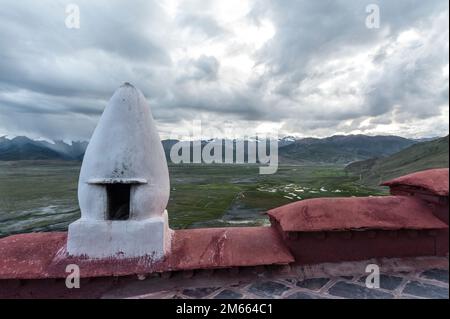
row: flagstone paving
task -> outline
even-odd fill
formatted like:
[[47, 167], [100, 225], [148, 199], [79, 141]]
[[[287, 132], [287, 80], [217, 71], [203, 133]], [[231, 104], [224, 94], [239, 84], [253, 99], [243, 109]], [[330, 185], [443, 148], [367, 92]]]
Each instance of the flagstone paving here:
[[[380, 276], [380, 288], [367, 288], [365, 284], [366, 276], [356, 277], [350, 279], [342, 277], [332, 278], [321, 278], [296, 281], [291, 278], [284, 279], [280, 278], [269, 280], [260, 280], [251, 284], [245, 284], [232, 287], [225, 287], [220, 289], [214, 288], [202, 288], [178, 291], [174, 291], [172, 297], [183, 298], [248, 299], [260, 298], [267, 299], [278, 299], [282, 298], [291, 299], [345, 298], [370, 299], [410, 299], [420, 298], [449, 299], [448, 270], [445, 275], [441, 270], [433, 269], [426, 272], [439, 272], [440, 274], [437, 278], [427, 279], [424, 273], [417, 274], [411, 273], [396, 274], [395, 276], [387, 275]], [[150, 298], [153, 296], [149, 295], [144, 298]]]
[[[416, 270], [410, 265], [406, 267], [400, 267], [394, 272], [390, 266], [387, 273], [381, 270], [379, 288], [370, 288], [366, 286], [367, 275], [363, 273], [351, 275], [333, 276], [320, 276], [312, 278], [305, 278], [305, 272], [294, 277], [295, 269], [291, 269], [285, 274], [279, 271], [274, 273], [266, 270], [245, 270], [240, 272], [223, 270], [208, 272], [206, 277], [200, 272], [196, 273], [189, 281], [180, 282], [180, 286], [190, 285], [199, 287], [175, 287], [138, 295], [121, 296], [105, 295], [106, 298], [114, 297], [145, 298], [220, 299], [317, 299], [323, 298], [330, 299], [449, 299], [448, 266], [448, 259], [444, 258], [438, 268]], [[156, 286], [160, 285], [160, 278], [148, 278], [141, 285], [151, 285], [153, 279]], [[175, 281], [179, 278], [183, 278], [183, 274], [173, 274], [170, 280]], [[320, 275], [320, 271], [309, 269], [309, 276]], [[130, 293], [137, 287], [128, 287]], [[353, 263], [346, 263], [343, 268], [347, 267]], [[125, 288], [122, 293], [127, 293]], [[331, 264], [330, 269], [334, 269]]]
[[[374, 299], [378, 298], [389, 299], [449, 299], [449, 257], [419, 257], [407, 259], [377, 259], [355, 262], [327, 263], [315, 265], [251, 267], [171, 272], [135, 276], [87, 278], [81, 280], [81, 289], [67, 289], [64, 279], [47, 280], [43, 282], [32, 280], [18, 280], [10, 282], [3, 282], [0, 286], [0, 295], [9, 298], [103, 298], [162, 299], [325, 299]], [[366, 286], [367, 273], [366, 266], [379, 265], [380, 273], [379, 288], [370, 288]]]

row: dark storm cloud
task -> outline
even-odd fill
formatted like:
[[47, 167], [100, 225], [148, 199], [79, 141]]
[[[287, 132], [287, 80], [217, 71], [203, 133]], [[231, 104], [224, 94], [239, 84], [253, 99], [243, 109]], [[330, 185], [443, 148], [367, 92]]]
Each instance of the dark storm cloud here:
[[[134, 1], [40, 1], [0, 1], [0, 134], [29, 134], [52, 138], [89, 138], [98, 117], [115, 88], [125, 81], [132, 82], [142, 89], [151, 104], [155, 118], [162, 123], [177, 125], [181, 121], [207, 116], [217, 122], [229, 121], [279, 122], [286, 133], [328, 135], [338, 132], [352, 132], [359, 129], [369, 132], [380, 132], [382, 125], [399, 125], [397, 134], [403, 134], [401, 124], [417, 127], [429, 119], [423, 130], [434, 127], [442, 129], [441, 116], [448, 107], [448, 2], [443, 0], [421, 1], [378, 1], [334, 0], [314, 1], [264, 0], [250, 1], [244, 17], [224, 21], [234, 13], [222, 12], [224, 3], [219, 1], [175, 0], [167, 2], [142, 0]], [[64, 27], [65, 5], [72, 2], [80, 6], [81, 28], [76, 30]], [[366, 7], [370, 2], [380, 5], [381, 21], [380, 29], [368, 29], [365, 24]], [[273, 26], [274, 35], [259, 47], [252, 44], [262, 31], [246, 34], [248, 26], [259, 28], [267, 23]], [[175, 4], [172, 9], [167, 7], [168, 3]]]
[[204, 86], [199, 91], [199, 87], [193, 88], [190, 82], [179, 87], [170, 100], [163, 101], [164, 106], [171, 110], [170, 115], [172, 116], [183, 110], [189, 110], [189, 114], [185, 113], [183, 118], [188, 120], [196, 118], [196, 112], [203, 112], [212, 113], [220, 118], [228, 116], [236, 120], [240, 119], [247, 120], [262, 120], [267, 115], [258, 108], [264, 103], [256, 92], [246, 90], [244, 94], [239, 90], [224, 92], [219, 83], [215, 83]]
[[[7, 85], [55, 96], [80, 96], [104, 98], [111, 94], [112, 90], [125, 79], [136, 80], [142, 75], [150, 79], [154, 76], [153, 68], [161, 69], [170, 64], [170, 59], [167, 51], [163, 46], [164, 39], [151, 38], [155, 34], [158, 23], [164, 23], [157, 5], [148, 1], [137, 1], [134, 6], [127, 6], [123, 1], [105, 2], [94, 4], [87, 1], [79, 1], [82, 18], [82, 27], [76, 31], [65, 27], [65, 1], [61, 1], [39, 6], [33, 1], [3, 3], [0, 15], [0, 92]], [[140, 75], [132, 70], [140, 64], [146, 64], [141, 69], [145, 73]], [[152, 90], [152, 86], [147, 86], [151, 94], [161, 88]], [[145, 25], [146, 18], [150, 22]]]
[[[98, 116], [115, 88], [125, 81], [145, 83], [145, 94], [157, 97], [163, 92], [164, 81], [159, 78], [159, 73], [166, 68], [171, 68], [171, 61], [164, 32], [167, 28], [160, 30], [158, 25], [167, 25], [162, 9], [153, 1], [136, 1], [132, 4], [121, 1], [77, 1], [80, 7], [81, 17], [81, 28], [77, 30], [65, 28], [65, 8], [68, 1], [54, 1], [39, 5], [33, 1], [0, 1], [0, 101], [0, 111], [9, 122], [17, 122], [17, 128], [12, 124], [7, 125], [12, 133], [23, 128], [22, 113], [35, 113], [37, 123], [41, 114], [66, 114], [69, 119], [74, 114]], [[47, 135], [43, 129], [38, 130], [46, 137], [57, 137], [51, 123], [47, 123], [49, 132]], [[89, 131], [79, 132], [79, 136], [89, 137], [93, 127]], [[0, 128], [6, 127], [6, 123], [0, 122]]]

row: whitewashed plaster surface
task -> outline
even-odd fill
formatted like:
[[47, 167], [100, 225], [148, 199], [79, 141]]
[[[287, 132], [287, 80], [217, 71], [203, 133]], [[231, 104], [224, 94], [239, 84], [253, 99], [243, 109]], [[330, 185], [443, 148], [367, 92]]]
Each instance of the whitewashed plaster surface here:
[[[169, 234], [166, 208], [170, 191], [169, 173], [163, 148], [151, 113], [151, 109], [141, 91], [126, 82], [114, 94], [105, 109], [94, 132], [86, 151], [80, 173], [78, 188], [78, 197], [82, 218], [69, 226], [68, 250], [69, 254], [93, 257], [104, 257], [114, 255], [133, 257], [149, 254], [160, 257], [167, 251]], [[131, 184], [130, 201], [130, 216], [128, 220], [120, 221], [107, 221], [107, 200], [106, 185], [115, 183]]]

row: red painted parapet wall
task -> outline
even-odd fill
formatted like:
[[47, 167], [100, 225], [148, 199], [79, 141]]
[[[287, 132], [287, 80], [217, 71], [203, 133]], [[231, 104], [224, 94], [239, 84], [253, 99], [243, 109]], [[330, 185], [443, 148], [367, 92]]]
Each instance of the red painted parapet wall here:
[[448, 235], [448, 169], [434, 169], [408, 175], [382, 184], [390, 187], [392, 196], [356, 198], [321, 198], [296, 202], [269, 211], [271, 223], [279, 232], [298, 264], [360, 260], [381, 257], [442, 256], [448, 253], [449, 240]]

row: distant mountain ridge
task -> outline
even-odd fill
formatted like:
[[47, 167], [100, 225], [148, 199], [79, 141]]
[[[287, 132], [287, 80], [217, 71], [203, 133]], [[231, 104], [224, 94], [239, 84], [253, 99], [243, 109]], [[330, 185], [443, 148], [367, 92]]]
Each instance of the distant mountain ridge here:
[[[417, 143], [419, 141], [396, 136], [338, 135], [325, 138], [298, 138], [291, 136], [280, 138], [278, 142], [279, 163], [304, 164], [313, 163], [336, 164], [346, 164], [357, 161], [365, 160], [376, 157], [386, 157]], [[6, 161], [23, 160], [82, 160], [85, 151], [88, 144], [86, 141], [67, 143], [60, 141], [50, 142], [39, 140], [33, 140], [27, 137], [20, 136], [10, 139], [0, 136], [0, 160]], [[168, 161], [170, 161], [170, 150], [179, 140], [163, 140], [162, 142]], [[206, 145], [207, 141], [202, 141], [202, 146]], [[222, 150], [225, 151], [225, 145]]]
[[33, 140], [27, 137], [19, 136], [12, 139], [8, 139], [4, 137], [0, 137], [0, 160], [4, 161], [25, 160], [74, 160], [79, 161], [83, 158], [88, 142], [83, 141], [81, 142], [72, 142], [70, 145], [62, 141], [55, 141], [53, 144], [46, 141], [38, 140]]
[[321, 139], [315, 138], [308, 138], [300, 139], [289, 145], [280, 148], [279, 153], [282, 162], [298, 162], [347, 164], [356, 161], [364, 160], [376, 157], [382, 157], [390, 155], [400, 151], [416, 143], [416, 140], [395, 136], [378, 136], [356, 135], [337, 135]]

